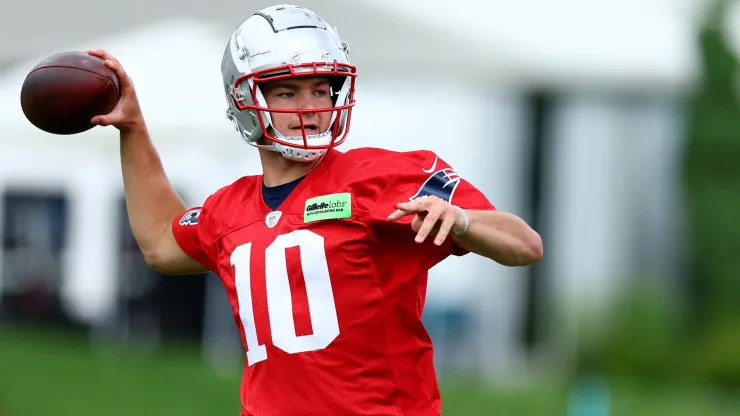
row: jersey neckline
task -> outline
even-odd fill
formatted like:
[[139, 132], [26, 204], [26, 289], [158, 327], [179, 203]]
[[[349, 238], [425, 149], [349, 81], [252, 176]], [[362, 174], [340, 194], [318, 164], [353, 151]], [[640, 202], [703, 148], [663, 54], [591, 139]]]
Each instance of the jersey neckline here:
[[279, 206], [274, 210], [269, 207], [264, 200], [262, 189], [262, 185], [264, 180], [263, 175], [259, 175], [258, 179], [260, 185], [256, 187], [259, 195], [257, 198], [253, 198], [257, 212], [263, 217], [272, 212], [278, 211], [285, 212], [285, 208], [290, 206], [302, 191], [307, 186], [327, 170], [330, 164], [342, 153], [332, 147], [327, 152], [317, 167], [310, 171]]

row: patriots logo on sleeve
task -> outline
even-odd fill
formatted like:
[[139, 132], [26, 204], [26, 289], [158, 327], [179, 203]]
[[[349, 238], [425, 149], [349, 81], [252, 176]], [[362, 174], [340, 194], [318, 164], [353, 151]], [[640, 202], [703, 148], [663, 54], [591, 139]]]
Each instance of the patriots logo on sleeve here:
[[408, 199], [413, 200], [424, 197], [435, 196], [449, 203], [451, 203], [454, 193], [462, 178], [451, 168], [446, 168], [437, 171], [428, 178], [422, 185], [415, 195]]
[[185, 213], [178, 223], [182, 226], [193, 225], [197, 225], [199, 216], [201, 212], [201, 208], [194, 208]]

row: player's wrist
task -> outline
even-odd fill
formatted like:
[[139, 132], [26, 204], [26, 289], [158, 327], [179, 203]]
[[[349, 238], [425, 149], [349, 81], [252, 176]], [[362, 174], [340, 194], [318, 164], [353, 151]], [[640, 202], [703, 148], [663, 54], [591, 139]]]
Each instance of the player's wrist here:
[[468, 231], [470, 224], [469, 218], [467, 212], [459, 206], [455, 206], [457, 213], [457, 215], [455, 223], [452, 228], [452, 234], [456, 237], [460, 237], [464, 235]]
[[116, 127], [118, 128], [121, 134], [121, 138], [125, 140], [131, 137], [136, 137], [142, 135], [146, 135], [148, 131], [143, 115], [141, 115]]

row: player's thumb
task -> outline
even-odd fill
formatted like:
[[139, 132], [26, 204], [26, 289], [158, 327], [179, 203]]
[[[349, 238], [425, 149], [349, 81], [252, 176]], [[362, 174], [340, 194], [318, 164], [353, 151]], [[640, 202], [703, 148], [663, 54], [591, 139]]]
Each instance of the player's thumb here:
[[96, 125], [105, 126], [114, 125], [121, 122], [125, 115], [121, 108], [121, 104], [119, 100], [119, 102], [113, 110], [106, 114], [100, 114], [95, 116], [91, 119], [91, 123]]
[[96, 116], [91, 119], [91, 123], [95, 125], [102, 126], [107, 126], [112, 124], [110, 118], [106, 116], [100, 115], [102, 116]]

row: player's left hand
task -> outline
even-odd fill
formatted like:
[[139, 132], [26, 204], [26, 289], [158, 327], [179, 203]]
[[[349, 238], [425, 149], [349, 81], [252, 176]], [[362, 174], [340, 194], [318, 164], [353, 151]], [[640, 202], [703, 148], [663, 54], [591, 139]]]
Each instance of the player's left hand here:
[[436, 235], [434, 243], [439, 246], [444, 242], [451, 231], [456, 234], [465, 227], [465, 223], [459, 208], [435, 196], [429, 196], [427, 197], [419, 198], [409, 202], [398, 203], [396, 211], [389, 215], [388, 220], [395, 221], [409, 215], [415, 215], [411, 225], [413, 231], [417, 233], [415, 241], [422, 244], [429, 235]]

